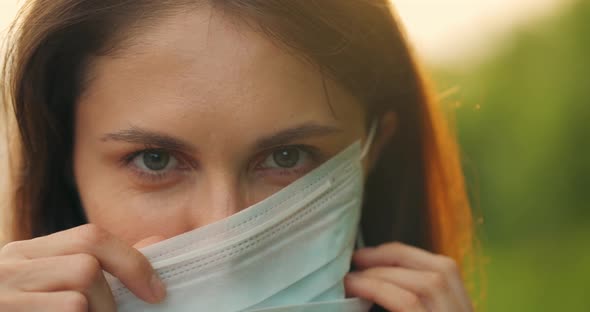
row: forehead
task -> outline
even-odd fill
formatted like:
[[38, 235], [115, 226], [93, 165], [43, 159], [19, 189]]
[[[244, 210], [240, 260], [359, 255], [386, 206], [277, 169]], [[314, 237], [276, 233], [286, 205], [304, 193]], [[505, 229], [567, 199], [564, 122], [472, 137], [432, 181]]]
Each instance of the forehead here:
[[102, 56], [95, 59], [89, 72], [89, 86], [81, 97], [81, 102], [100, 102], [102, 112], [111, 110], [112, 114], [108, 114], [111, 121], [129, 114], [143, 114], [145, 119], [178, 117], [178, 113], [185, 116], [199, 116], [203, 125], [205, 121], [240, 120], [245, 127], [251, 126], [249, 116], [256, 116], [256, 124], [262, 126], [266, 122], [259, 117], [279, 117], [283, 118], [340, 119], [345, 122], [348, 116], [358, 117], [362, 112], [359, 103], [343, 89], [321, 74], [317, 66], [238, 20], [207, 7], [202, 7], [192, 11], [167, 17], [141, 31], [121, 50], [114, 56]]

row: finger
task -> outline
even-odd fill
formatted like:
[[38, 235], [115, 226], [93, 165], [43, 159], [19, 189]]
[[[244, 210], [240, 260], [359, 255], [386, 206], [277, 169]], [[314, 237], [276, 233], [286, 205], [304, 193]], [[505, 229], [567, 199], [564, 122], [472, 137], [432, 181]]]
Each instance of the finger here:
[[379, 266], [401, 266], [409, 268], [421, 270], [438, 271], [438, 269], [434, 263], [436, 260], [437, 255], [431, 253], [422, 249], [396, 242], [385, 244], [372, 248], [363, 248], [356, 251], [353, 257], [353, 260], [360, 269]]
[[447, 279], [454, 293], [458, 295], [465, 308], [470, 309], [470, 300], [464, 286], [460, 271], [455, 261], [448, 257], [431, 253], [425, 250], [397, 242], [385, 244], [375, 248], [366, 248], [358, 250], [353, 257], [353, 261], [359, 269], [382, 266], [398, 266], [423, 271], [437, 272], [443, 274]]
[[118, 278], [131, 291], [140, 298], [148, 302], [155, 303], [164, 299], [166, 292], [163, 284], [144, 255], [135, 249], [95, 225], [89, 224], [50, 235], [29, 240], [9, 243], [2, 250], [3, 256], [22, 257], [30, 259], [83, 253], [88, 254], [96, 258], [103, 269]]
[[39, 311], [50, 312], [85, 312], [89, 311], [89, 307], [87, 299], [83, 294], [73, 291], [63, 291], [61, 292], [39, 293], [25, 293], [5, 294], [0, 297], [0, 311], [23, 312]]
[[377, 304], [391, 311], [402, 312], [426, 312], [426, 309], [418, 296], [396, 285], [380, 279], [365, 276], [361, 273], [351, 273], [346, 276], [345, 281], [345, 285], [347, 296], [364, 298]]
[[78, 254], [76, 255], [71, 255], [36, 259], [21, 261], [12, 265], [11, 279], [9, 283], [23, 291], [28, 292], [44, 292], [67, 291], [73, 290], [84, 294], [88, 300], [88, 305], [93, 312], [112, 312], [116, 310], [116, 306], [109, 286], [105, 278], [101, 267], [96, 258], [86, 254]]
[[133, 245], [133, 248], [138, 249], [140, 249], [159, 242], [165, 240], [166, 238], [162, 236], [152, 236], [147, 238], [146, 238], [138, 242]]
[[457, 295], [453, 293], [449, 284], [445, 277], [441, 274], [433, 272], [423, 271], [419, 271], [397, 267], [378, 267], [365, 270], [361, 273], [366, 276], [384, 280], [399, 286], [404, 289], [419, 295], [429, 311], [461, 311]]
[[85, 293], [89, 301], [90, 311], [95, 312], [116, 312], [116, 304], [113, 297], [110, 287], [106, 280], [105, 276], [101, 272], [97, 279]]

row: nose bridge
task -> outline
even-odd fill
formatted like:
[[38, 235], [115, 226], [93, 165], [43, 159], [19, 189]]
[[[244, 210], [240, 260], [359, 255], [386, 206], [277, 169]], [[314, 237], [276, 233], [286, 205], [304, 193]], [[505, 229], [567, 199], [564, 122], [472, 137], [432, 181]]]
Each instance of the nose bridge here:
[[193, 201], [198, 208], [193, 206], [191, 216], [192, 222], [196, 227], [211, 223], [222, 219], [234, 214], [244, 208], [246, 195], [247, 194], [243, 194], [243, 187], [241, 187], [240, 178], [239, 174], [228, 170], [217, 170], [204, 173], [199, 182], [195, 187], [199, 188], [193, 193], [195, 197]]
[[216, 210], [224, 217], [226, 217], [237, 212], [241, 209], [242, 195], [240, 189], [239, 177], [236, 174], [228, 172], [220, 172], [220, 173], [212, 175], [210, 179], [210, 193], [212, 200], [212, 209]]

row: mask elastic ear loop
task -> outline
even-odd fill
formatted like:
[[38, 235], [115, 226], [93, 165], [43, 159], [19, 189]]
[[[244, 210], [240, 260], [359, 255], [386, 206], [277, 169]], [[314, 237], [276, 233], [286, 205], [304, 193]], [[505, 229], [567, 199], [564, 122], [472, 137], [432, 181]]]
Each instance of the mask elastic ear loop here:
[[[368, 153], [375, 137], [378, 126], [378, 120], [374, 120], [371, 125], [367, 139], [363, 147], [360, 158], [364, 159]], [[360, 225], [361, 224], [359, 224], [357, 232], [356, 241], [355, 246], [356, 244], [356, 249], [364, 248], [366, 246], [365, 243], [362, 233], [362, 229]]]
[[369, 152], [375, 136], [376, 134], [377, 129], [378, 125], [378, 121], [374, 120], [371, 125], [367, 139], [363, 147], [363, 149], [361, 153], [361, 159], [364, 159]]

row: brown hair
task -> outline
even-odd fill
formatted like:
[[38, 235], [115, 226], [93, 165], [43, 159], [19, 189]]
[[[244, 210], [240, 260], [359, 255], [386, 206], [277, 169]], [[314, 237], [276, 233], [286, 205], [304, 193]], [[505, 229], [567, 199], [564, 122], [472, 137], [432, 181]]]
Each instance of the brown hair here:
[[11, 239], [25, 239], [66, 229], [86, 222], [77, 193], [69, 180], [68, 165], [72, 151], [73, 108], [84, 84], [84, 74], [91, 55], [114, 53], [129, 37], [161, 16], [198, 3], [207, 3], [236, 17], [256, 22], [256, 26], [270, 36], [311, 60], [364, 103], [371, 117], [392, 110], [398, 117], [397, 132], [384, 149], [367, 181], [362, 227], [367, 245], [375, 245], [390, 241], [400, 241], [452, 257], [461, 263], [472, 247], [472, 223], [456, 146], [419, 67], [413, 57], [388, 0], [332, 0], [310, 1], [274, 0], [170, 0], [38, 0], [28, 2], [13, 29], [14, 37], [5, 63], [6, 99], [11, 105], [18, 128], [18, 162], [13, 173], [12, 230]]

